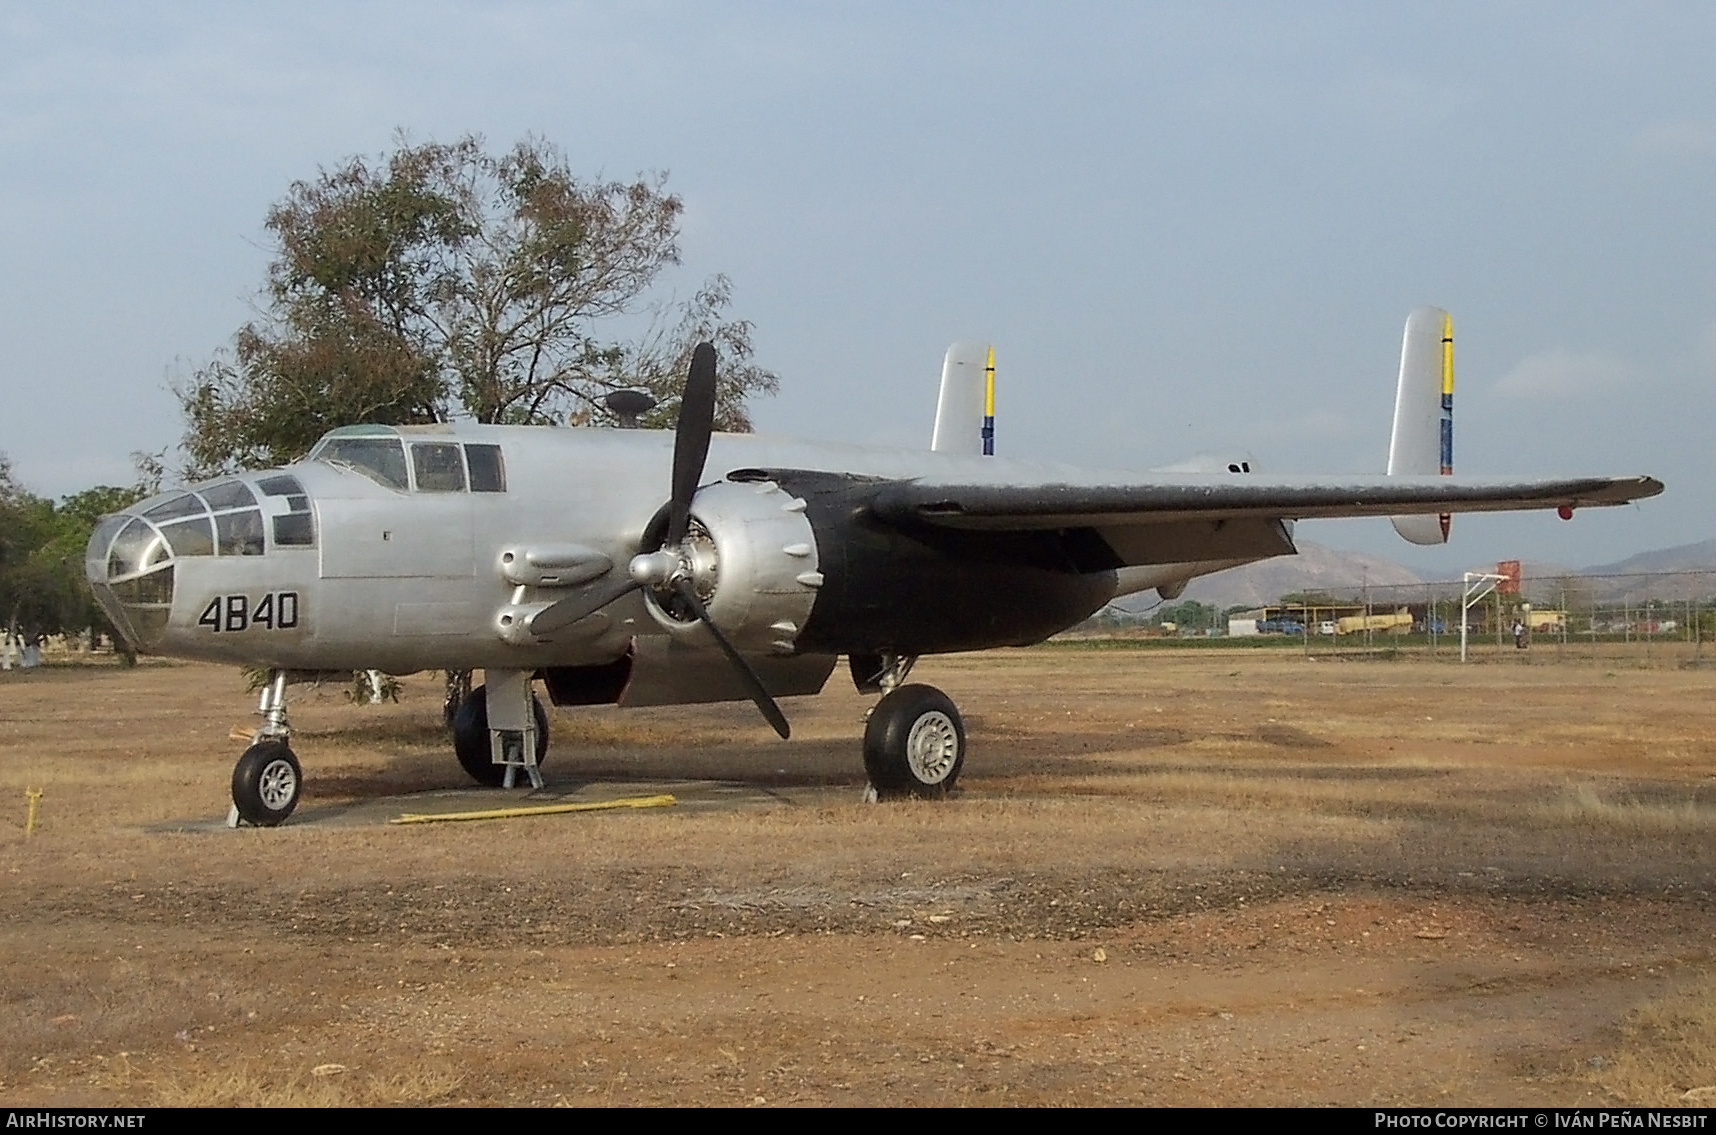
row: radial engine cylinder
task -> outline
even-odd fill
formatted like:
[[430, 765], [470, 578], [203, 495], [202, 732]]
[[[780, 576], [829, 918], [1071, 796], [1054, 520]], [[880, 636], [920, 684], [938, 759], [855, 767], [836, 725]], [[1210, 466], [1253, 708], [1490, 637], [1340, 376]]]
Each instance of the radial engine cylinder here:
[[[746, 483], [722, 481], [699, 490], [692, 504], [692, 524], [685, 540], [684, 557], [691, 581], [709, 616], [741, 651], [789, 655], [796, 652], [795, 642], [808, 617], [822, 583], [815, 534], [805, 514], [806, 503], [770, 480]], [[706, 630], [669, 598], [647, 589], [650, 613], [680, 641], [715, 644]], [[666, 525], [653, 526], [644, 548], [658, 544]]]

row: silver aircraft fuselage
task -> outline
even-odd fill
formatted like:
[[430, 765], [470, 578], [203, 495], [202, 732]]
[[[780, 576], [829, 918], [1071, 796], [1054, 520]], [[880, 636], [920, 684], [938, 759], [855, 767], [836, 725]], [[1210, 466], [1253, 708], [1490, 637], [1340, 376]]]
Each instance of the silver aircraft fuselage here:
[[[638, 592], [559, 634], [541, 640], [524, 632], [522, 621], [590, 571], [624, 570], [665, 501], [674, 442], [671, 431], [456, 425], [415, 427], [353, 427], [330, 434], [307, 459], [280, 469], [246, 473], [155, 496], [103, 521], [89, 544], [88, 574], [97, 594], [119, 627], [143, 652], [292, 670], [529, 669], [602, 665], [622, 656], [640, 639], [668, 637], [673, 630]], [[1138, 478], [1052, 464], [730, 434], [714, 436], [707, 466], [709, 482], [738, 469], [805, 469], [850, 478], [911, 479], [933, 474], [971, 484], [1118, 483]], [[1124, 568], [1110, 573], [1095, 606], [1121, 592], [1167, 585], [1288, 548]]]

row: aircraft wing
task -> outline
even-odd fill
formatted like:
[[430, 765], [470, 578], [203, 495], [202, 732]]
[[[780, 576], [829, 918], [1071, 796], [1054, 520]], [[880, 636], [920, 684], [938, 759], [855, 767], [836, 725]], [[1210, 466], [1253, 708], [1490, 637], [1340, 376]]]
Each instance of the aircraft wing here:
[[1276, 520], [1577, 508], [1619, 505], [1659, 494], [1663, 483], [1647, 476], [1520, 480], [1442, 477], [1357, 476], [1344, 480], [1217, 478], [1203, 477], [1165, 478], [1133, 484], [953, 484], [926, 479], [891, 482], [879, 487], [869, 504], [871, 513], [887, 523], [922, 523], [954, 529], [989, 531], [1130, 527], [1191, 521]]
[[1086, 532], [1100, 537], [1100, 546], [1075, 538], [1069, 546], [1084, 570], [1153, 565], [1196, 565], [1191, 575], [1295, 551], [1290, 522], [1299, 519], [1458, 513], [1619, 505], [1661, 493], [1663, 484], [1649, 477], [1530, 480], [1472, 479], [1438, 476], [1357, 476], [1341, 480], [1171, 475], [1136, 483], [1028, 483], [897, 480], [878, 485], [867, 503], [870, 514], [887, 525], [967, 534], [968, 538], [1058, 530], [1067, 539]]

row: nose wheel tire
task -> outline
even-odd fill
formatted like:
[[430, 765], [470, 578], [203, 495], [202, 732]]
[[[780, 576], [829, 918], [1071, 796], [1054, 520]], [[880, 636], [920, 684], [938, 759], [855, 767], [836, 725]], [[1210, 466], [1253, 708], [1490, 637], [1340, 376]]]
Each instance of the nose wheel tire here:
[[[461, 766], [476, 782], [489, 787], [501, 787], [507, 767], [494, 763], [491, 755], [486, 686], [478, 686], [460, 702], [453, 720], [454, 750]], [[532, 694], [532, 705], [536, 728], [536, 760], [540, 768], [547, 750], [549, 727], [547, 715], [539, 699]]]
[[961, 770], [965, 751], [965, 736], [961, 717], [949, 697], [931, 686], [915, 684], [899, 687], [881, 699], [872, 712], [866, 730], [863, 749], [865, 768], [879, 796], [914, 796], [930, 798], [943, 796], [952, 788]]
[[301, 767], [285, 741], [259, 741], [246, 749], [235, 766], [232, 778], [232, 800], [241, 818], [255, 826], [270, 827], [279, 825], [291, 815], [298, 801], [302, 783]]

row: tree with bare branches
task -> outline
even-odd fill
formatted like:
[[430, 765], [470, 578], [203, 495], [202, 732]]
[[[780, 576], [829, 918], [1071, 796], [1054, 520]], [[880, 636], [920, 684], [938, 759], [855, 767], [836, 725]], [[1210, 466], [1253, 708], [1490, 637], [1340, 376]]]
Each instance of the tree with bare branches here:
[[687, 358], [696, 341], [713, 340], [723, 354], [719, 426], [748, 430], [747, 398], [776, 391], [778, 378], [752, 361], [751, 323], [726, 317], [732, 289], [724, 276], [712, 276], [690, 300], [678, 305], [656, 300], [649, 330], [631, 342], [606, 334], [612, 318], [639, 311], [665, 268], [679, 264], [678, 225], [684, 206], [659, 175], [627, 182], [579, 180], [558, 148], [530, 139], [495, 157], [471, 136], [451, 144], [403, 145], [376, 163], [359, 157], [293, 186], [266, 218], [278, 250], [264, 291], [265, 313], [236, 334], [232, 348], [201, 369], [178, 392], [188, 426], [184, 444], [191, 473], [286, 462], [302, 455], [325, 430], [357, 421], [407, 425], [465, 415], [482, 422], [520, 424], [610, 422], [604, 397], [617, 388], [647, 388], [660, 403], [648, 424], [670, 424]]

